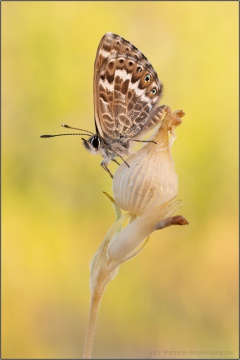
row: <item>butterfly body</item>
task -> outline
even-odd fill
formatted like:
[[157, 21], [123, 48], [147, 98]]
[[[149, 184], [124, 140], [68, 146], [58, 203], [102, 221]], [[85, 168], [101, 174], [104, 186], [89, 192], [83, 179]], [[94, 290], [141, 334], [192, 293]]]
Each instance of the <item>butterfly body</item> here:
[[137, 141], [142, 138], [144, 134], [161, 122], [162, 114], [162, 107], [157, 107], [162, 94], [162, 84], [152, 66], [147, 59], [133, 44], [119, 36], [111, 33], [106, 33], [102, 38], [98, 47], [94, 67], [94, 79], [93, 83], [94, 97], [94, 107], [96, 134], [88, 132], [89, 140], [83, 139], [85, 148], [94, 154], [100, 153], [103, 158], [101, 165], [111, 174], [107, 166], [111, 160], [116, 162], [115, 158], [120, 157], [123, 161], [123, 156], [130, 154], [131, 141]]

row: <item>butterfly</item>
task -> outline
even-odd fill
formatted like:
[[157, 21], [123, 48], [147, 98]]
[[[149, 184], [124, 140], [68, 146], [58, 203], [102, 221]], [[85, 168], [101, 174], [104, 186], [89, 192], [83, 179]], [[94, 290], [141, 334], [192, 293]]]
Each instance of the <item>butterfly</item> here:
[[83, 133], [48, 135], [42, 135], [41, 137], [50, 137], [68, 135], [81, 135], [90, 136], [87, 140], [82, 138], [85, 148], [93, 154], [101, 153], [103, 160], [100, 165], [113, 177], [108, 167], [109, 162], [113, 161], [119, 164], [115, 158], [119, 157], [128, 165], [123, 156], [130, 155], [130, 148], [133, 141], [147, 142], [152, 140], [140, 140], [144, 135], [154, 127], [161, 122], [163, 106], [158, 107], [158, 103], [162, 95], [163, 86], [151, 64], [143, 54], [131, 43], [118, 35], [111, 33], [106, 33], [102, 38], [97, 50], [94, 67], [94, 79], [93, 83], [94, 97], [95, 133], [63, 124], [62, 126], [71, 129], [85, 131]]

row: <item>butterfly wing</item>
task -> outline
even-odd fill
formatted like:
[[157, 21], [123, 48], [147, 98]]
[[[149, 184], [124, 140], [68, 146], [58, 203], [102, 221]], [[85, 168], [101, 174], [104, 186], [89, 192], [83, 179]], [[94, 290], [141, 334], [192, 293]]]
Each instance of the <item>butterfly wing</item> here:
[[151, 117], [151, 113], [155, 108], [162, 94], [162, 85], [155, 71], [147, 59], [136, 47], [126, 40], [119, 36], [111, 33], [106, 33], [102, 38], [97, 51], [94, 69], [94, 101], [95, 121], [97, 133], [103, 138], [110, 141], [121, 138], [127, 141], [137, 135], [143, 128]]

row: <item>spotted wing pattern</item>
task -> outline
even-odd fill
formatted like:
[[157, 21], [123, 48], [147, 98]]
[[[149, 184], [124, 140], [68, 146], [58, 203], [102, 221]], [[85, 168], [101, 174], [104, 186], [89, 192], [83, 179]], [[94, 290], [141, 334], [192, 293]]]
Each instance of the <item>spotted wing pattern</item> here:
[[126, 142], [138, 136], [142, 131], [150, 128], [160, 120], [159, 111], [156, 107], [162, 93], [162, 84], [158, 78], [157, 74], [147, 59], [136, 47], [126, 40], [119, 36], [111, 33], [106, 33], [102, 38], [97, 51], [94, 70], [94, 102], [95, 120], [97, 132], [101, 137], [109, 142], [119, 141]]

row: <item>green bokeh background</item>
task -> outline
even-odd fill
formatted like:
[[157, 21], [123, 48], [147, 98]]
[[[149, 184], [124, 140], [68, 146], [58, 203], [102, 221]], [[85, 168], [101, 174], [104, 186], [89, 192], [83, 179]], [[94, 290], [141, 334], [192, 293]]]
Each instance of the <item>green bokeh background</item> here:
[[[181, 213], [189, 220], [189, 227], [173, 227], [154, 233], [146, 247], [137, 257], [121, 266], [119, 274], [109, 285], [102, 301], [97, 326], [93, 354], [94, 358], [195, 358], [238, 357], [238, 133], [238, 2], [2, 2], [2, 9], [2, 358], [81, 358], [87, 323], [89, 303], [89, 263], [105, 234], [115, 219], [114, 210], [102, 191], [112, 194], [110, 178], [99, 165], [101, 160], [99, 156], [93, 157], [85, 151], [79, 137], [66, 137], [51, 139], [40, 139], [40, 134], [62, 132], [60, 125], [64, 123], [94, 131], [93, 96], [93, 66], [97, 47], [102, 36], [109, 31], [119, 34], [134, 44], [149, 58], [165, 87], [162, 103], [169, 105], [173, 110], [183, 109], [186, 113], [172, 149], [175, 165], [179, 178], [179, 197], [184, 203]], [[215, 351], [223, 351], [226, 355], [216, 355]], [[115, 172], [116, 164], [111, 164], [111, 170]]]

